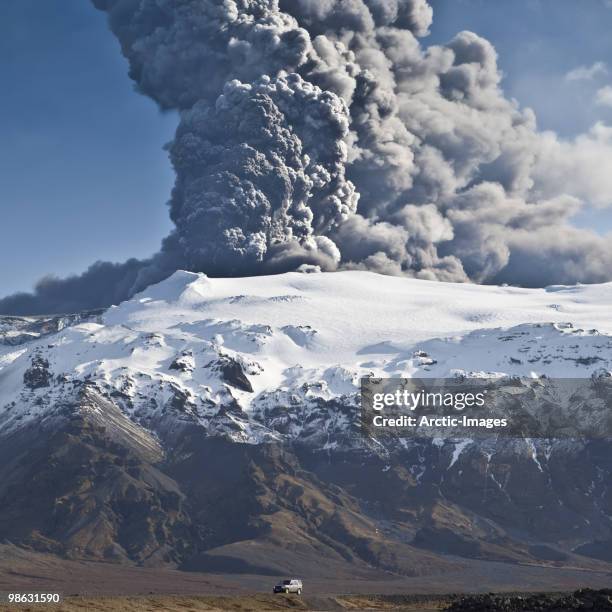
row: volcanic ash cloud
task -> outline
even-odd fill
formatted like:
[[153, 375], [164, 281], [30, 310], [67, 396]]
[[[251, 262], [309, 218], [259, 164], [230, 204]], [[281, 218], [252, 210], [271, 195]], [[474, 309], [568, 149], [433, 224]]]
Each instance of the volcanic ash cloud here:
[[93, 0], [96, 7], [106, 12], [139, 91], [155, 100], [162, 109], [175, 109], [181, 115], [175, 138], [168, 148], [177, 179], [169, 202], [174, 229], [151, 260], [116, 265], [97, 263], [83, 276], [66, 280], [44, 279], [34, 295], [11, 296], [0, 302], [1, 312], [35, 312], [102, 306], [126, 297], [180, 268], [228, 277], [303, 269], [367, 269], [390, 274], [451, 281], [504, 282], [533, 286], [555, 283], [598, 282], [611, 279], [612, 250], [606, 239], [571, 226], [570, 219], [584, 204], [603, 206], [612, 203], [612, 186], [604, 169], [612, 162], [612, 129], [600, 124], [571, 142], [537, 130], [534, 114], [503, 95], [495, 47], [474, 33], [462, 31], [446, 45], [424, 47], [419, 40], [432, 24], [433, 10], [426, 0]]

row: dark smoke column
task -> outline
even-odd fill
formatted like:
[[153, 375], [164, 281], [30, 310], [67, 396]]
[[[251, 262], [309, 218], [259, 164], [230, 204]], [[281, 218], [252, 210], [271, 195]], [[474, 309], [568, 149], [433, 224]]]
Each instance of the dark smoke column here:
[[177, 228], [164, 243], [162, 258], [172, 262], [172, 267], [230, 276], [292, 270], [307, 263], [325, 270], [337, 269], [341, 253], [328, 235], [356, 211], [358, 198], [353, 184], [345, 178], [350, 118], [346, 102], [333, 92], [323, 90], [295, 72], [313, 60], [313, 51], [309, 34], [299, 27], [295, 19], [280, 11], [276, 2], [256, 1], [245, 2], [193, 0], [189, 2], [95, 1], [97, 7], [108, 11], [110, 23], [130, 64], [130, 74], [142, 92], [156, 100], [162, 109], [177, 108], [182, 116], [174, 142], [168, 147], [177, 177], [171, 200], [171, 217]]
[[[155, 99], [162, 109], [179, 109], [182, 118], [170, 151], [177, 178], [171, 201], [171, 217], [177, 228], [164, 243], [162, 257], [168, 265], [218, 275], [238, 275], [288, 271], [308, 264], [329, 271], [344, 265], [400, 274], [438, 266], [440, 274], [466, 280], [456, 259], [438, 260], [431, 237], [421, 231], [412, 236], [401, 223], [424, 217], [404, 208], [415, 173], [413, 147], [415, 139], [401, 122], [390, 60], [385, 55], [383, 39], [395, 37], [398, 46], [418, 45], [414, 36], [426, 34], [433, 14], [426, 0], [377, 0], [327, 1], [295, 0], [279, 4], [278, 0], [143, 0], [94, 0], [95, 6], [109, 13], [109, 22], [130, 64], [130, 74], [141, 92]], [[357, 216], [358, 191], [346, 174], [350, 172], [368, 198]], [[425, 217], [438, 226], [446, 223], [433, 207], [425, 211]], [[451, 236], [447, 227], [440, 238]]]

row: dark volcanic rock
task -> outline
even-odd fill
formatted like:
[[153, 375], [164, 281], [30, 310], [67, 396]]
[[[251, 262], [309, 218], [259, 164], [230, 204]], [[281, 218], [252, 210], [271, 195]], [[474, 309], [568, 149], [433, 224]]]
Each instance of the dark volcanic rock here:
[[37, 355], [32, 358], [32, 359], [30, 368], [24, 372], [24, 385], [30, 389], [33, 390], [50, 386], [50, 382], [52, 378], [52, 374], [49, 370], [49, 362], [41, 356]]
[[188, 393], [182, 389], [176, 386], [172, 387], [172, 394], [168, 402], [168, 407], [174, 410], [181, 412], [186, 412], [191, 405], [191, 399]]
[[185, 373], [192, 372], [194, 368], [193, 363], [193, 356], [191, 352], [186, 352], [176, 357], [171, 363], [169, 367], [170, 370], [179, 371]]
[[241, 364], [235, 359], [227, 355], [223, 355], [217, 360], [211, 363], [207, 366], [219, 372], [223, 380], [230, 385], [240, 390], [252, 393], [253, 389], [251, 383], [245, 373]]
[[589, 610], [594, 611], [601, 611], [612, 610], [612, 590], [608, 589], [597, 591], [590, 589], [581, 589], [569, 596], [543, 595], [536, 595], [525, 597], [519, 597], [497, 596], [490, 594], [464, 597], [447, 608], [448, 612], [565, 612]]

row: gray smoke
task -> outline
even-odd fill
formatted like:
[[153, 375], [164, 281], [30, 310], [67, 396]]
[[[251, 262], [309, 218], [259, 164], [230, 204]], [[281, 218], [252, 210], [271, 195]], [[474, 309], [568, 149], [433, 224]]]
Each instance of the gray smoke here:
[[178, 109], [181, 121], [168, 151], [177, 176], [169, 207], [175, 227], [153, 259], [123, 264], [96, 264], [79, 278], [42, 280], [34, 295], [11, 296], [0, 302], [0, 312], [49, 312], [107, 305], [127, 297], [180, 268], [222, 276], [276, 273], [305, 267], [325, 270], [360, 269], [446, 281], [505, 282], [529, 286], [609, 280], [612, 250], [608, 240], [571, 226], [571, 217], [585, 204], [612, 205], [612, 184], [603, 170], [612, 160], [612, 129], [600, 124], [574, 141], [561, 141], [553, 134], [538, 131], [533, 113], [504, 96], [494, 46], [472, 32], [462, 32], [446, 45], [423, 48], [418, 38], [427, 34], [434, 13], [426, 0], [93, 0], [95, 7], [106, 12], [139, 91], [155, 100], [162, 109]]
[[[176, 226], [174, 247], [180, 254], [179, 260], [189, 269], [202, 270], [219, 275], [253, 274], [271, 269], [294, 269], [296, 259], [333, 271], [340, 264], [340, 251], [328, 236], [356, 212], [358, 198], [353, 184], [346, 179], [347, 149], [345, 141], [349, 133], [349, 119], [347, 107], [338, 96], [323, 90], [294, 73], [275, 77], [262, 76], [251, 85], [235, 80], [228, 82], [213, 106], [202, 100], [184, 113], [170, 152], [177, 179], [171, 202], [171, 217]], [[290, 260], [283, 264], [284, 255]]]

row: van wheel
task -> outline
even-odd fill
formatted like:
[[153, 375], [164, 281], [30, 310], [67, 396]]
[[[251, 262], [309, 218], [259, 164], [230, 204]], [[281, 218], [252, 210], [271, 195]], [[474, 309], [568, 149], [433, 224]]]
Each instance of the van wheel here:
[[297, 592], [298, 595], [301, 595], [302, 594], [302, 590], [300, 589], [298, 589]]

